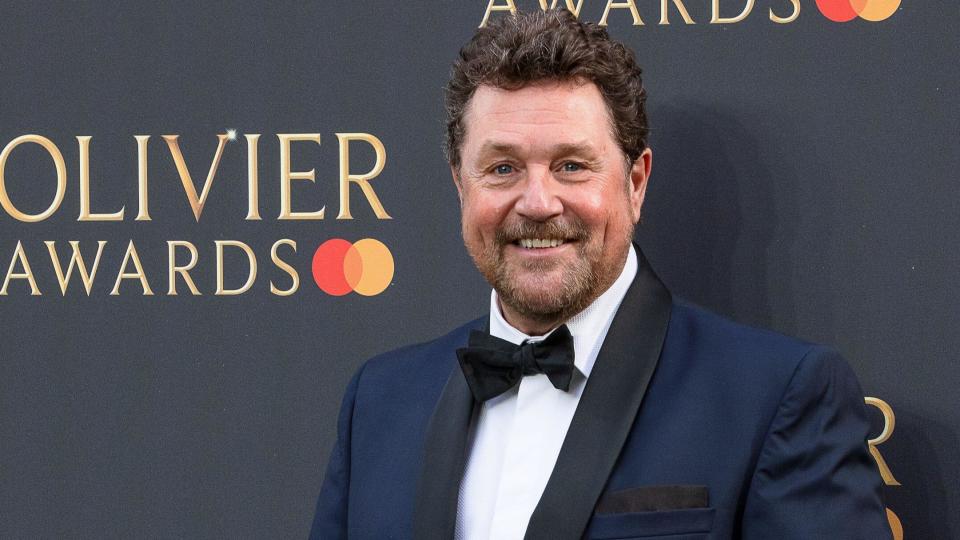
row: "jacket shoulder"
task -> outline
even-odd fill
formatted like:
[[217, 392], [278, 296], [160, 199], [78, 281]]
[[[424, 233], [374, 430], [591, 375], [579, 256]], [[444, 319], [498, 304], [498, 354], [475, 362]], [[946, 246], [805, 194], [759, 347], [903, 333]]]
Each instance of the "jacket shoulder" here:
[[767, 329], [755, 327], [740, 323], [683, 299], [675, 299], [671, 316], [670, 332], [678, 333], [689, 342], [695, 343], [702, 342], [718, 349], [749, 355], [758, 354], [768, 359], [777, 358], [784, 360], [803, 356], [814, 349], [828, 349], [827, 347]]
[[696, 362], [698, 367], [706, 369], [722, 380], [749, 382], [759, 385], [777, 387], [782, 392], [797, 372], [802, 370], [825, 371], [850, 371], [849, 367], [837, 351], [829, 347], [813, 343], [770, 330], [753, 327], [739, 323], [684, 300], [675, 300], [664, 350], [681, 352], [686, 362]]

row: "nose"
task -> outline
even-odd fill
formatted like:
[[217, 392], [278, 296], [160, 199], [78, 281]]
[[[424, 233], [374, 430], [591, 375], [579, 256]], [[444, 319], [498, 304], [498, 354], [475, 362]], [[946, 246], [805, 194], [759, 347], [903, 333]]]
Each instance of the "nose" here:
[[515, 205], [516, 212], [522, 216], [535, 221], [545, 221], [563, 214], [563, 204], [558, 195], [559, 186], [549, 168], [530, 168], [526, 181], [521, 184], [523, 190]]

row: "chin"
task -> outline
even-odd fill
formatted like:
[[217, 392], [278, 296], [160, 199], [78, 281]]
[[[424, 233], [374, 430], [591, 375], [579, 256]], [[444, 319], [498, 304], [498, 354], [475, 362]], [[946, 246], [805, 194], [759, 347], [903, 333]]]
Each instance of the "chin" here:
[[532, 311], [545, 314], [555, 313], [563, 308], [563, 299], [559, 298], [554, 287], [532, 288], [522, 286], [518, 288], [510, 288], [510, 297], [514, 299], [518, 303], [527, 307], [527, 311]]
[[554, 270], [547, 275], [540, 273], [506, 273], [511, 275], [501, 275], [495, 286], [500, 299], [518, 313], [531, 319], [547, 321], [564, 320], [581, 311], [595, 298], [595, 282], [590, 277], [564, 271], [568, 268]]

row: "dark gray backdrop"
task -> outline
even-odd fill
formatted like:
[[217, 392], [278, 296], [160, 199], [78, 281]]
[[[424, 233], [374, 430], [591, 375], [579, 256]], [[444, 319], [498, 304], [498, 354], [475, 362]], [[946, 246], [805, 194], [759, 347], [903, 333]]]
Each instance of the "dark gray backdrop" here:
[[[297, 538], [306, 536], [330, 445], [340, 396], [351, 373], [371, 354], [435, 336], [484, 311], [489, 293], [459, 243], [457, 202], [442, 155], [442, 89], [451, 59], [482, 18], [486, 2], [352, 2], [93, 5], [22, 3], [0, 7], [0, 146], [25, 133], [51, 138], [65, 155], [68, 193], [58, 213], [42, 223], [20, 223], [0, 211], [0, 263], [5, 271], [18, 241], [23, 245], [44, 296], [31, 296], [24, 280], [14, 280], [0, 304], [0, 538]], [[908, 1], [886, 22], [831, 23], [807, 0], [796, 22], [778, 26], [767, 19], [767, 9], [789, 13], [789, 1], [760, 0], [746, 21], [710, 26], [707, 0], [685, 1], [697, 24], [658, 26], [659, 1], [637, 0], [646, 26], [634, 27], [623, 9], [610, 16], [610, 32], [635, 48], [647, 75], [655, 170], [638, 239], [673, 291], [737, 319], [839, 347], [856, 369], [866, 394], [884, 399], [896, 410], [897, 430], [881, 450], [901, 486], [888, 488], [888, 505], [902, 519], [907, 538], [953, 538], [960, 534], [957, 384], [960, 380], [960, 285], [956, 280], [960, 231], [955, 172], [960, 168], [957, 59], [960, 10], [952, 0]], [[328, 297], [311, 282], [310, 257], [318, 244], [332, 237], [380, 239], [391, 248], [397, 265], [393, 284], [379, 297]], [[393, 220], [379, 221], [355, 189], [352, 221], [337, 221], [337, 131], [374, 133], [386, 144], [387, 168], [372, 184]], [[220, 132], [260, 133], [260, 221], [246, 221], [246, 143], [228, 144], [200, 223], [194, 220], [161, 134], [177, 134], [196, 183], [203, 181]], [[37, 146], [17, 148], [7, 165], [7, 190], [21, 210], [39, 212], [53, 196], [53, 166]], [[322, 133], [323, 145], [294, 144], [294, 170], [317, 169], [317, 183], [294, 182], [294, 209], [310, 211], [326, 203], [328, 219], [316, 222], [279, 221], [278, 133]], [[214, 297], [214, 243], [217, 239], [241, 240], [256, 250], [260, 273], [251, 292], [235, 297]], [[74, 239], [92, 256], [98, 239], [109, 241], [90, 297], [74, 282], [66, 298], [60, 295], [44, 242], [55, 239], [62, 258]], [[201, 256], [193, 275], [204, 296], [166, 296], [166, 241], [189, 240]], [[94, 211], [106, 212], [126, 204], [127, 220], [117, 223], [78, 223], [78, 135], [90, 135]], [[270, 244], [283, 237], [298, 241], [297, 255], [283, 255], [300, 271], [301, 290], [286, 299], [269, 294], [270, 279], [285, 289], [290, 280], [269, 262]], [[135, 222], [137, 192], [135, 135], [150, 135], [151, 222]], [[143, 297], [136, 281], [127, 280], [118, 296], [109, 296], [127, 241], [134, 240], [156, 296]], [[227, 285], [239, 286], [243, 260], [228, 258]], [[581, 17], [597, 21], [606, 1], [585, 0]], [[355, 171], [369, 169], [373, 156], [360, 145], [353, 155]], [[723, 11], [732, 16], [744, 2], [729, 1]]]

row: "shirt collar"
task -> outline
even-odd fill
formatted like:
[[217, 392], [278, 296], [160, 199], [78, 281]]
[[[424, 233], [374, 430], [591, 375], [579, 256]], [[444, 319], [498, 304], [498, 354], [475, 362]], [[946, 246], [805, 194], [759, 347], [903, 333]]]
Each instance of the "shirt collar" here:
[[[615, 314], [637, 272], [638, 264], [634, 247], [631, 243], [626, 262], [620, 274], [611, 286], [586, 308], [565, 322], [574, 339], [575, 365], [584, 376], [589, 376], [600, 348]], [[537, 341], [545, 338], [549, 333], [543, 336], [532, 337], [516, 329], [505, 320], [499, 307], [496, 291], [492, 289], [490, 309], [490, 334], [518, 345], [527, 340]]]

